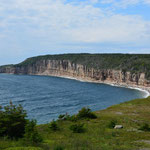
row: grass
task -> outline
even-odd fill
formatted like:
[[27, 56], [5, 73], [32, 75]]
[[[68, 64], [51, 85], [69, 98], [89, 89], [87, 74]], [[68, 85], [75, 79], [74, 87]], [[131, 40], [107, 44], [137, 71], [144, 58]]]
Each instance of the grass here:
[[33, 147], [24, 147], [26, 148], [22, 147], [18, 147], [14, 148], [9, 148], [5, 150], [43, 150], [41, 148]]
[[[44, 140], [41, 144], [30, 143], [26, 143], [22, 140], [17, 141], [13, 140], [9, 140], [5, 138], [0, 139], [0, 150], [134, 150], [150, 149], [150, 132], [146, 130], [147, 131], [140, 130], [144, 124], [150, 125], [150, 97], [144, 99], [140, 99], [134, 100], [110, 107], [104, 110], [95, 112], [97, 119], [88, 119], [78, 120], [76, 123], [71, 121], [65, 120], [60, 120], [56, 122], [60, 130], [53, 131], [49, 129], [49, 124], [45, 124], [37, 126], [38, 131], [42, 136]], [[70, 126], [71, 126], [77, 123], [80, 124], [84, 124], [85, 132], [81, 133], [74, 133], [70, 130]], [[114, 122], [118, 124], [123, 125], [123, 129], [113, 129], [108, 126]]]

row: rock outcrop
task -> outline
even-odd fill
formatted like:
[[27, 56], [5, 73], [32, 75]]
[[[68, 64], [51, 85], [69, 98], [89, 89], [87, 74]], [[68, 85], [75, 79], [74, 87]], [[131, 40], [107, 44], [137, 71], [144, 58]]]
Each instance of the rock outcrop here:
[[147, 87], [150, 87], [150, 81], [145, 78], [145, 73], [132, 73], [128, 71], [119, 70], [109, 69], [98, 69], [90, 68], [85, 65], [77, 64], [72, 62], [68, 60], [39, 60], [35, 62], [35, 63], [22, 66], [12, 66], [0, 67], [0, 73], [22, 74], [37, 75], [41, 75], [58, 76], [75, 78], [84, 80], [89, 81], [102, 82], [107, 83], [124, 84], [131, 85], [135, 85]]

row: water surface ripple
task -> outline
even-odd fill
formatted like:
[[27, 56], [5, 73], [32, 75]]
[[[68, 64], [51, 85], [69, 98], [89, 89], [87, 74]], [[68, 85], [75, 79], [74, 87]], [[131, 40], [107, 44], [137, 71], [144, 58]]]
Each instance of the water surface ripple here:
[[93, 83], [82, 82], [74, 80], [55, 77], [43, 76], [16, 75], [0, 74], [0, 105], [5, 106], [9, 103], [10, 99], [15, 104], [21, 104], [27, 111], [29, 119], [37, 119], [39, 124], [44, 123], [49, 123], [52, 119], [56, 119], [59, 115], [67, 112], [70, 114], [74, 114], [78, 112], [78, 110], [85, 106], [87, 106], [93, 110], [93, 111], [98, 110], [104, 109], [112, 105], [131, 100], [136, 98], [140, 98], [145, 97], [145, 93], [137, 90], [131, 89], [112, 86], [107, 85], [103, 84]]

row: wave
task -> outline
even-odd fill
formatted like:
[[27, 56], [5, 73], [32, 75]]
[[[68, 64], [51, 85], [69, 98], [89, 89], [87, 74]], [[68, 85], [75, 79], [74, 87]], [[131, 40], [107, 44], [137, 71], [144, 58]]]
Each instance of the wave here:
[[28, 99], [26, 99], [22, 100], [15, 101], [13, 102], [22, 103], [28, 101]]
[[30, 109], [30, 112], [33, 112], [39, 110], [46, 109], [50, 108], [48, 109], [54, 108], [52, 109], [56, 108], [60, 107], [58, 108], [63, 107], [65, 108], [70, 107], [74, 107], [80, 105], [79, 103], [71, 104], [63, 104], [65, 103], [60, 104], [56, 103], [57, 104], [53, 104], [46, 106], [48, 105], [38, 106]]
[[[124, 85], [110, 83], [106, 83], [98, 81], [94, 81], [89, 79], [83, 80], [79, 78], [63, 77], [61, 78], [67, 78], [71, 80], [75, 80], [79, 81], [79, 82], [62, 80], [63, 79], [57, 79], [53, 78], [50, 81], [49, 78], [40, 79], [32, 80], [34, 76], [27, 82], [30, 83], [26, 85], [26, 81], [22, 75], [22, 83], [21, 88], [15, 85], [11, 86], [10, 80], [7, 84], [0, 84], [0, 89], [5, 89], [0, 92], [1, 96], [0, 97], [0, 105], [3, 106], [9, 104], [10, 97], [14, 103], [18, 105], [20, 102], [27, 112], [30, 118], [34, 118], [38, 120], [38, 123], [42, 123], [46, 120], [52, 119], [56, 117], [60, 114], [67, 112], [70, 114], [74, 114], [83, 107], [88, 106], [94, 111], [104, 109], [110, 106], [129, 100], [150, 96], [148, 91], [146, 91], [150, 89], [146, 87], [141, 88], [137, 86], [133, 87], [128, 85]], [[118, 88], [114, 88], [106, 85], [128, 88], [140, 91], [129, 90]], [[32, 86], [36, 83], [38, 83], [38, 86]], [[86, 83], [78, 83], [80, 82], [85, 82]], [[47, 83], [46, 85], [42, 82]], [[101, 83], [101, 85], [97, 84]], [[1, 83], [1, 77], [0, 80]]]
[[144, 99], [145, 98], [146, 98], [150, 96], [150, 92], [147, 90], [137, 87], [127, 86], [115, 84], [113, 84], [105, 83], [111, 86], [121, 87], [131, 89], [137, 90], [142, 92], [145, 93]]
[[101, 82], [89, 80], [85, 80], [83, 79], [71, 77], [65, 76], [59, 76], [57, 77], [64, 78], [72, 80], [76, 80], [82, 82], [98, 83], [102, 84], [106, 84], [112, 86], [121, 87], [125, 88], [134, 89], [142, 92], [145, 93], [144, 99], [145, 98], [146, 98], [150, 96], [150, 91], [146, 89], [145, 90], [143, 86], [143, 88], [130, 86], [131, 85], [123, 85], [116, 83], [118, 84], [112, 83], [106, 82], [108, 83], [104, 82]]
[[145, 98], [149, 97], [150, 95], [149, 91], [139, 88], [135, 87], [129, 87], [127, 88], [138, 90], [145, 93]]

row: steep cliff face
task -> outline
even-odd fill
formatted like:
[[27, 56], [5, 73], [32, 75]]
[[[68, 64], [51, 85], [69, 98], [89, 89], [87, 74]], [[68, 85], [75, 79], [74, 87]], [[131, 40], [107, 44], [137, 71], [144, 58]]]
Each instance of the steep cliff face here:
[[150, 81], [146, 80], [145, 75], [145, 73], [132, 73], [128, 71], [117, 70], [111, 69], [98, 69], [90, 68], [85, 65], [77, 64], [72, 62], [68, 60], [41, 60], [37, 61], [33, 64], [26, 65], [24, 66], [11, 66], [0, 68], [0, 73], [4, 73], [21, 74], [40, 75], [60, 76], [67, 77], [71, 77], [79, 79], [95, 81], [103, 82], [118, 83], [118, 84], [123, 83], [131, 85], [138, 85], [143, 86], [150, 87]]

